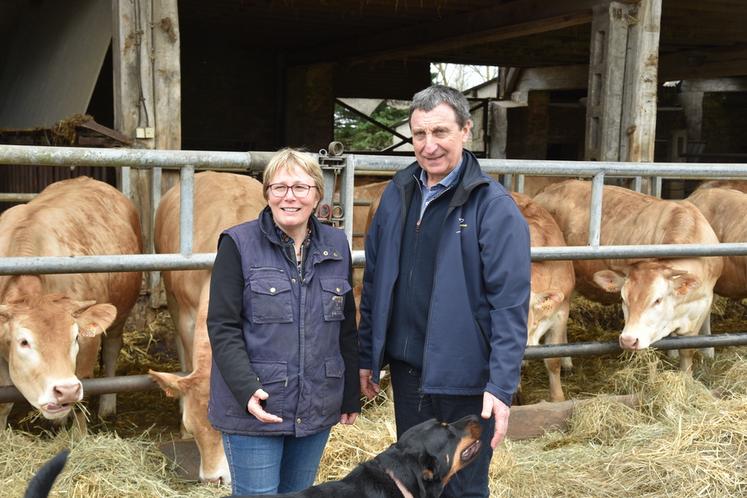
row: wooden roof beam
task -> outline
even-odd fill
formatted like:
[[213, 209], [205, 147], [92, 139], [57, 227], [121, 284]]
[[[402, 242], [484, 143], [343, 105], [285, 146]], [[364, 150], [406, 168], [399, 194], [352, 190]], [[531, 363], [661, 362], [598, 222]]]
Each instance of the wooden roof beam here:
[[747, 76], [747, 47], [743, 45], [737, 48], [716, 51], [712, 50], [705, 52], [697, 50], [666, 54], [660, 55], [659, 81], [698, 78], [713, 78], [735, 76]]
[[[611, 0], [566, 0], [562, 2], [537, 0], [515, 0], [435, 22], [426, 22], [394, 30], [381, 32], [323, 46], [317, 46], [298, 52], [288, 59], [289, 64], [303, 64], [334, 60], [355, 63], [423, 56], [443, 50], [452, 50], [473, 45], [492, 42], [561, 29], [576, 25], [590, 23], [594, 5], [607, 5]], [[637, 4], [637, 0], [622, 0], [622, 3]]]

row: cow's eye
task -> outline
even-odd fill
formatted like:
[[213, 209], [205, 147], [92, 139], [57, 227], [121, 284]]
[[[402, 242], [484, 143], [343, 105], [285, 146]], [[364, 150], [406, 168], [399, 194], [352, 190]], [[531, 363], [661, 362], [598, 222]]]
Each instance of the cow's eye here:
[[662, 298], [657, 298], [653, 303], [654, 306], [661, 304], [662, 300]]
[[22, 348], [28, 348], [30, 347], [30, 343], [29, 342], [27, 339], [21, 339], [20, 343], [19, 343]]

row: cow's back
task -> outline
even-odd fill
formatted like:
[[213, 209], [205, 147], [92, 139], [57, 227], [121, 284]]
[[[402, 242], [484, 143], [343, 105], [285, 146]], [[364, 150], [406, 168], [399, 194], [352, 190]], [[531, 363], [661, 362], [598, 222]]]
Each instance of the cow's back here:
[[[705, 218], [695, 206], [689, 202], [664, 200], [615, 186], [604, 186], [600, 245], [696, 244], [717, 244], [718, 239]], [[591, 182], [575, 180], [568, 181], [548, 186], [533, 199], [549, 211], [558, 224], [569, 246], [587, 246], [591, 189]], [[592, 279], [595, 272], [606, 269], [622, 267], [640, 261], [640, 259], [618, 259], [614, 260], [574, 260], [578, 289], [587, 296], [603, 302], [615, 301], [617, 297], [601, 291]], [[721, 258], [683, 258], [701, 261], [704, 267], [701, 273], [708, 280], [715, 280], [721, 272]]]
[[[687, 200], [695, 204], [709, 222], [721, 243], [737, 243], [747, 241], [747, 196], [744, 192], [730, 188], [718, 188], [714, 186], [696, 190]], [[716, 293], [728, 297], [741, 299], [747, 296], [747, 258], [743, 256], [726, 256], [724, 260], [724, 269], [714, 289]]]
[[[4, 213], [0, 218], [0, 256], [75, 256], [137, 254], [142, 252], [141, 230], [137, 213], [132, 203], [117, 189], [105, 183], [86, 177], [80, 177], [57, 182], [49, 186], [28, 204], [16, 206]], [[61, 293], [73, 299], [108, 302], [117, 307], [119, 316], [125, 315], [133, 305], [139, 292], [141, 277], [140, 272], [115, 272], [107, 273], [58, 274], [41, 276], [47, 293]], [[2, 277], [6, 282], [10, 277]]]
[[[266, 204], [262, 194], [262, 184], [253, 178], [237, 174], [212, 172], [197, 173], [194, 178], [194, 224], [193, 253], [208, 253], [217, 251], [218, 236], [223, 230], [248, 220], [254, 219]], [[155, 245], [157, 253], [178, 253], [180, 241], [179, 213], [180, 209], [180, 186], [175, 184], [163, 197], [157, 211], [155, 226]], [[201, 287], [210, 275], [210, 270], [163, 272], [163, 278], [168, 291], [181, 305], [197, 309]]]
[[[565, 246], [566, 242], [562, 232], [550, 213], [525, 195], [513, 192], [512, 197], [521, 211], [529, 226], [531, 243], [532, 247], [554, 247]], [[575, 281], [571, 262], [567, 260], [532, 261], [532, 289], [555, 288], [562, 291], [569, 298], [574, 288]]]

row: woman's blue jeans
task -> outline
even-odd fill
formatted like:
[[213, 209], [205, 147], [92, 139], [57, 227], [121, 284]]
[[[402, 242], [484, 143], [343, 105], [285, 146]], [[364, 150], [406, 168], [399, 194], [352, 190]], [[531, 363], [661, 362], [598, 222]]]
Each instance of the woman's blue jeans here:
[[294, 492], [305, 489], [313, 484], [324, 449], [330, 433], [330, 428], [313, 435], [299, 438], [292, 436], [252, 436], [222, 433], [223, 442], [232, 480], [232, 493], [236, 495], [258, 495]]

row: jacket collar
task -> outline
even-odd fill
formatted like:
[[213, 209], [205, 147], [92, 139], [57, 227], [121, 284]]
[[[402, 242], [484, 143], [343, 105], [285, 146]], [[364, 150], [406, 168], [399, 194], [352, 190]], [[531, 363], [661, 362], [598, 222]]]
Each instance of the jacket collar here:
[[[312, 214], [309, 220], [311, 227], [311, 238], [310, 251], [319, 253], [322, 259], [342, 259], [339, 251], [334, 245], [333, 241], [329, 238], [320, 221]], [[272, 243], [279, 246], [284, 246], [277, 232], [270, 207], [266, 206], [259, 215], [259, 223], [260, 229], [264, 236]]]
[[[483, 173], [477, 159], [472, 152], [464, 149], [461, 168], [462, 169], [461, 176], [455, 186], [454, 196], [450, 202], [451, 207], [462, 206], [467, 200], [472, 190], [478, 186], [490, 182]], [[398, 187], [405, 189], [411, 188], [422, 170], [420, 166], [416, 161], [403, 170], [396, 173], [392, 180]]]

